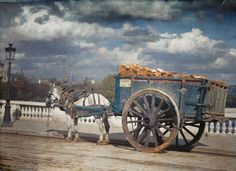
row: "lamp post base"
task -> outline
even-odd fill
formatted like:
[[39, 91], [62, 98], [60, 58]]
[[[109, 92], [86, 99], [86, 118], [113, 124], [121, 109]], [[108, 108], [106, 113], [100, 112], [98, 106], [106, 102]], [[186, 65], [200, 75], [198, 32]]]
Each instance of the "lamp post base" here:
[[5, 107], [5, 111], [3, 121], [1, 126], [4, 127], [12, 127], [11, 121], [11, 117], [10, 113], [11, 109], [10, 102], [7, 101]]

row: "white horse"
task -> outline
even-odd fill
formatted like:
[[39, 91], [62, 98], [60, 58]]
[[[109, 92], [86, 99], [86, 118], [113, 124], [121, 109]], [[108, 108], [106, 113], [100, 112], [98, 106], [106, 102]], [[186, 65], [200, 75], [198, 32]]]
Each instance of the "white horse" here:
[[[72, 117], [67, 113], [56, 108], [54, 107], [58, 107], [59, 101], [61, 97], [63, 90], [60, 86], [53, 85], [51, 90], [48, 93], [48, 95], [46, 99], [46, 106], [53, 108], [52, 113], [52, 119], [54, 120], [58, 120], [58, 116], [60, 115], [64, 118], [67, 125], [68, 131], [66, 139], [67, 141], [71, 141], [72, 139], [72, 130], [74, 126], [75, 134], [74, 141], [79, 141], [79, 135], [78, 118], [74, 118]], [[100, 105], [104, 106], [108, 108], [110, 104], [108, 100], [102, 95], [97, 93], [93, 93], [86, 97], [82, 97], [75, 101], [73, 105], [82, 106], [89, 106]], [[109, 142], [109, 130], [110, 126], [108, 122], [108, 119], [105, 113], [102, 116], [98, 117], [94, 117], [95, 121], [97, 124], [99, 128], [99, 138], [97, 143], [100, 144], [108, 144]]]

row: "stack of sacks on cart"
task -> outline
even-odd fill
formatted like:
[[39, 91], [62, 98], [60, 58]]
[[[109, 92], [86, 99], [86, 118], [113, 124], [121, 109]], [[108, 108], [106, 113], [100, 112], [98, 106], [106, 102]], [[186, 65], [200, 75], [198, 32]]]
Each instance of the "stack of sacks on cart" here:
[[[119, 66], [119, 75], [123, 77], [129, 76], [133, 76], [156, 77], [167, 77], [178, 78], [187, 80], [198, 79], [207, 79], [207, 76], [203, 75], [195, 74], [191, 75], [187, 74], [174, 72], [170, 71], [166, 71], [158, 68], [159, 69], [152, 69], [147, 67], [143, 67], [137, 64], [125, 65], [127, 64], [123, 64]], [[226, 84], [221, 80], [215, 80], [211, 82], [215, 82], [217, 84]]]

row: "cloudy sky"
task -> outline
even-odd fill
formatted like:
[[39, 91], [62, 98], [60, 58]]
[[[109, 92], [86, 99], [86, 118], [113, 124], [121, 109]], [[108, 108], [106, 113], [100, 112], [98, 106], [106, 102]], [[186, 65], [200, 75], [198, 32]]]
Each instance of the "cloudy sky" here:
[[27, 3], [0, 3], [0, 56], [3, 61], [5, 56], [4, 48], [10, 41], [17, 49], [16, 58], [13, 65], [13, 71], [18, 72], [22, 70], [27, 76], [35, 78], [53, 78], [62, 79], [66, 75], [72, 76], [76, 80], [81, 80], [86, 77], [90, 77], [96, 79], [101, 79], [107, 75], [117, 73], [119, 64], [128, 64], [137, 63], [144, 66], [192, 74], [195, 73], [208, 75], [212, 79], [222, 79], [231, 84], [236, 84], [236, 2], [232, 0], [202, 0], [194, 1], [178, 0], [155, 1], [151, 0], [127, 1], [117, 0], [97, 1], [82, 0], [80, 1], [70, 1], [66, 2], [54, 1]]

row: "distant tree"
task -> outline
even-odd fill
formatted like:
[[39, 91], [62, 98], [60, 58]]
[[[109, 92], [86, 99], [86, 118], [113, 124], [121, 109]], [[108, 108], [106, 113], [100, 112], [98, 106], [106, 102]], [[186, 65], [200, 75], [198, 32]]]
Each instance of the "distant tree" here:
[[92, 79], [86, 78], [85, 79], [82, 83], [71, 86], [71, 89], [78, 90], [83, 90], [88, 92], [92, 92], [100, 93], [105, 96], [105, 97], [111, 101], [115, 100], [114, 99], [114, 77], [111, 75], [109, 75], [100, 81], [96, 81], [94, 82], [90, 80]]
[[1, 80], [0, 83], [0, 99], [4, 99], [5, 85]]
[[226, 107], [232, 108], [236, 108], [236, 95], [228, 95], [227, 98]]
[[49, 85], [47, 84], [42, 84], [34, 83], [30, 81], [22, 74], [13, 74], [12, 78], [11, 87], [11, 96], [12, 100], [16, 100], [35, 101], [45, 101], [46, 96], [49, 89]]
[[228, 90], [228, 94], [226, 103], [226, 107], [232, 108], [236, 108], [236, 85], [231, 85], [233, 86], [230, 86]]
[[114, 97], [115, 93], [114, 95], [115, 89], [114, 91], [115, 87], [115, 80], [113, 75], [109, 75], [103, 79], [100, 84], [100, 87], [102, 92], [105, 97], [112, 101], [114, 100]]

